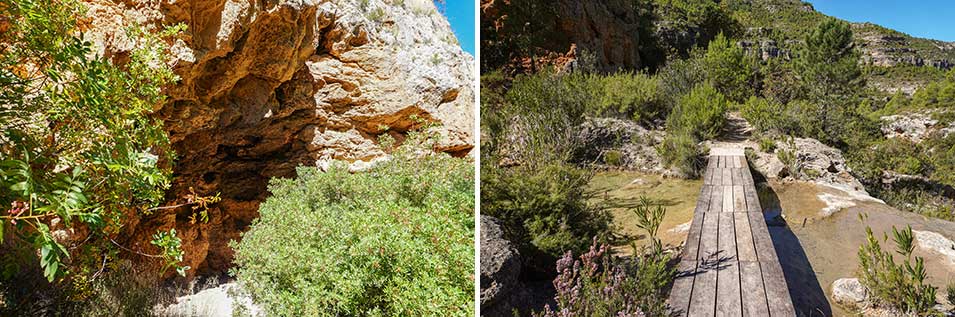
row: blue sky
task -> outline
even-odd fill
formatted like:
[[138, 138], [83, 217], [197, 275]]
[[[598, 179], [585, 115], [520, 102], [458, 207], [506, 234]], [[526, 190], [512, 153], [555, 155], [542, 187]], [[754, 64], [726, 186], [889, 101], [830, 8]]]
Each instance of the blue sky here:
[[955, 41], [955, 7], [952, 0], [922, 0], [914, 1], [892, 0], [810, 0], [816, 10], [828, 15], [854, 22], [872, 22], [913, 36], [948, 41]]
[[446, 0], [446, 8], [445, 13], [456, 36], [462, 48], [473, 56], [475, 53], [475, 0]]

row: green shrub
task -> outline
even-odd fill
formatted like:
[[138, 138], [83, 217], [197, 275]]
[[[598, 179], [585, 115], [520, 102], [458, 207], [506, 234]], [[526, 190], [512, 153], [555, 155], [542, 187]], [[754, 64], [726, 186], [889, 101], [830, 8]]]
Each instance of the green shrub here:
[[[899, 231], [893, 226], [893, 240], [896, 246], [896, 252], [903, 257], [902, 264], [896, 264], [892, 252], [882, 250], [880, 243], [875, 237], [870, 227], [866, 228], [867, 242], [860, 247], [858, 254], [860, 262], [859, 278], [861, 283], [868, 289], [870, 296], [882, 304], [901, 310], [905, 314], [916, 316], [934, 315], [936, 288], [926, 283], [925, 279], [927, 275], [924, 265], [924, 260], [920, 257], [913, 257], [912, 253], [915, 247], [911, 226]], [[889, 236], [885, 235], [882, 240], [887, 241]]]
[[481, 213], [500, 219], [515, 242], [524, 250], [539, 251], [556, 258], [568, 251], [581, 252], [587, 248], [595, 237], [602, 241], [609, 239], [611, 216], [607, 211], [591, 202], [594, 194], [585, 190], [593, 174], [568, 163], [554, 162], [547, 164], [539, 163], [532, 167], [528, 166], [500, 167], [497, 161], [482, 159], [481, 180]]
[[701, 176], [701, 171], [705, 164], [703, 157], [705, 154], [694, 137], [684, 132], [677, 132], [667, 134], [663, 141], [657, 146], [657, 150], [661, 157], [665, 165], [669, 168], [676, 168], [684, 177], [691, 178], [695, 178]]
[[703, 84], [695, 87], [686, 95], [681, 98], [679, 103], [672, 111], [667, 119], [666, 128], [669, 133], [686, 133], [700, 140], [711, 139], [719, 135], [725, 123], [724, 114], [728, 107], [728, 102], [725, 97], [709, 84]]
[[623, 153], [617, 150], [609, 150], [604, 153], [604, 162], [609, 165], [615, 166], [619, 166], [623, 164]]
[[797, 155], [797, 148], [793, 137], [790, 137], [787, 142], [785, 147], [777, 149], [777, 157], [780, 161], [787, 169], [790, 175], [794, 178], [798, 179], [802, 171], [801, 164], [798, 159]]
[[760, 150], [767, 153], [772, 153], [776, 148], [776, 141], [771, 138], [767, 137], [763, 137], [759, 139], [759, 142]]
[[772, 132], [787, 133], [793, 130], [794, 125], [788, 115], [787, 107], [774, 101], [752, 96], [742, 105], [740, 110], [741, 114], [757, 131], [764, 132]]
[[946, 287], [946, 300], [948, 301], [949, 305], [951, 305], [955, 306], [955, 283], [949, 283]]
[[[161, 122], [152, 112], [166, 100], [161, 88], [177, 79], [165, 60], [168, 50], [165, 39], [179, 32], [183, 26], [171, 27], [155, 34], [143, 29], [131, 28], [128, 32], [129, 41], [136, 44], [124, 66], [115, 65], [107, 58], [93, 53], [92, 43], [82, 40], [77, 20], [85, 14], [83, 4], [73, 1], [0, 0], [0, 16], [4, 17], [4, 32], [0, 33], [0, 86], [4, 87], [0, 93], [0, 129], [0, 205], [9, 206], [0, 217], [0, 240], [4, 229], [15, 232], [17, 238], [6, 245], [13, 248], [34, 248], [39, 255], [38, 264], [49, 282], [58, 281], [69, 275], [92, 275], [100, 269], [103, 257], [114, 259], [116, 250], [109, 239], [120, 233], [132, 215], [147, 213], [164, 199], [164, 191], [169, 185], [173, 153]], [[88, 232], [87, 238], [73, 246], [54, 238], [53, 231], [74, 229], [78, 232]], [[174, 233], [162, 233], [167, 237], [157, 245], [166, 255], [179, 252]], [[164, 257], [175, 267], [181, 258]]]
[[659, 80], [644, 73], [619, 72], [614, 74], [606, 75], [588, 75], [586, 80], [593, 82], [592, 87], [594, 96], [588, 104], [588, 108], [592, 114], [604, 116], [609, 115], [621, 115], [637, 121], [647, 121], [662, 117], [668, 111], [659, 92]]
[[260, 205], [260, 217], [254, 221], [240, 242], [231, 244], [235, 251], [235, 277], [271, 315], [282, 316], [418, 316], [473, 315], [474, 274], [473, 269], [474, 202], [473, 167], [471, 161], [452, 158], [444, 154], [416, 156], [412, 147], [402, 146], [392, 159], [365, 172], [350, 173], [343, 164], [335, 163], [325, 173], [314, 167], [299, 167], [295, 179], [272, 179], [269, 188], [272, 196]]

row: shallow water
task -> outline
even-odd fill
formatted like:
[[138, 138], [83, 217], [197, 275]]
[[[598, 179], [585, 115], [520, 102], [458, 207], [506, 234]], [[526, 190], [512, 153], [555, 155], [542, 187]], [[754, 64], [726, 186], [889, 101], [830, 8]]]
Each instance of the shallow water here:
[[[617, 227], [616, 233], [625, 236], [639, 247], [647, 244], [649, 240], [645, 232], [636, 226], [637, 218], [628, 207], [639, 202], [639, 197], [644, 196], [664, 205], [667, 211], [659, 230], [658, 235], [665, 247], [679, 246], [685, 241], [687, 232], [684, 228], [688, 229], [702, 184], [702, 180], [689, 180], [666, 178], [659, 175], [628, 171], [604, 171], [596, 174], [590, 183], [590, 189], [596, 191], [599, 199], [623, 206], [611, 209], [614, 219], [614, 223]], [[632, 250], [626, 243], [615, 248], [619, 253], [629, 254]]]
[[[855, 315], [829, 302], [831, 284], [839, 278], [853, 277], [858, 267], [858, 248], [865, 240], [865, 227], [870, 226], [878, 238], [888, 231], [890, 235], [893, 225], [900, 228], [910, 224], [914, 230], [925, 230], [940, 233], [951, 239], [955, 233], [955, 223], [897, 210], [884, 204], [868, 201], [852, 201], [853, 206], [841, 208], [826, 217], [823, 211], [828, 205], [817, 197], [827, 194], [844, 197], [845, 193], [833, 188], [818, 186], [811, 183], [782, 183], [772, 182], [759, 190], [764, 192], [761, 198], [770, 213], [779, 212], [772, 208], [781, 206], [782, 213], [789, 223], [786, 227], [778, 226], [770, 227], [770, 232], [786, 276], [794, 303], [802, 316], [852, 316]], [[944, 285], [955, 280], [955, 268], [941, 256], [916, 247], [915, 256], [922, 256], [925, 260], [929, 283], [939, 287], [939, 301], [943, 302]], [[889, 239], [888, 243], [882, 243], [884, 251], [895, 246]], [[859, 213], [865, 213], [867, 218], [864, 224], [859, 218]], [[774, 206], [774, 200], [779, 202]]]

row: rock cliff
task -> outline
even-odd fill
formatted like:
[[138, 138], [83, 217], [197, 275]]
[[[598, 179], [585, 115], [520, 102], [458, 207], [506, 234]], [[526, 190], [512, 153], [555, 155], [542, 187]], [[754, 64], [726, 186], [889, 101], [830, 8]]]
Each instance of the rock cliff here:
[[125, 38], [122, 26], [132, 24], [151, 26], [185, 23], [187, 30], [172, 45], [174, 71], [182, 78], [167, 91], [168, 101], [155, 112], [163, 120], [178, 157], [174, 169], [175, 181], [167, 196], [170, 204], [180, 202], [191, 186], [200, 195], [220, 193], [224, 200], [209, 210], [209, 222], [189, 223], [189, 207], [141, 217], [125, 227], [120, 241], [135, 249], [150, 251], [149, 236], [158, 229], [177, 228], [186, 253], [185, 264], [192, 267], [191, 274], [221, 273], [231, 265], [232, 253], [227, 242], [238, 238], [256, 216], [258, 204], [267, 194], [266, 188], [269, 178], [294, 176], [296, 165], [321, 165], [331, 160], [345, 160], [361, 166], [388, 156], [377, 139], [386, 133], [400, 142], [406, 133], [427, 121], [438, 123], [441, 139], [434, 149], [460, 156], [467, 155], [474, 145], [473, 127], [474, 79], [473, 58], [461, 50], [445, 18], [430, 0], [159, 0], [87, 0], [91, 26], [85, 36], [97, 45], [98, 52], [120, 63], [134, 45]]
[[[482, 52], [487, 51], [488, 57], [482, 58], [506, 64], [511, 68], [521, 71], [529, 71], [549, 66], [565, 69], [575, 67], [582, 61], [593, 65], [586, 65], [602, 71], [639, 68], [642, 64], [639, 50], [641, 18], [626, 1], [576, 1], [562, 0], [540, 6], [531, 1], [481, 0], [481, 21], [484, 37], [482, 41]], [[496, 50], [503, 50], [501, 60], [497, 61]], [[507, 46], [500, 41], [515, 41]], [[490, 32], [498, 38], [488, 38]]]

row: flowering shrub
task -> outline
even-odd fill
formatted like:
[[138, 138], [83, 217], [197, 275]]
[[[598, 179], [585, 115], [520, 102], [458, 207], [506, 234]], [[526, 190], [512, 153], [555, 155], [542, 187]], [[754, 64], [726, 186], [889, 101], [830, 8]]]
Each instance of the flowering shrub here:
[[553, 308], [548, 305], [538, 317], [602, 316], [661, 316], [667, 314], [664, 289], [673, 279], [674, 271], [668, 266], [669, 256], [663, 253], [661, 245], [655, 235], [665, 210], [648, 199], [642, 198], [640, 204], [632, 210], [640, 219], [638, 226], [647, 231], [652, 238], [650, 249], [637, 255], [631, 260], [615, 258], [611, 255], [606, 244], [599, 243], [595, 237], [588, 251], [580, 255], [579, 260], [574, 260], [572, 252], [568, 251], [557, 262], [558, 275], [553, 283], [557, 293], [555, 297], [557, 307]]

